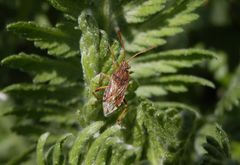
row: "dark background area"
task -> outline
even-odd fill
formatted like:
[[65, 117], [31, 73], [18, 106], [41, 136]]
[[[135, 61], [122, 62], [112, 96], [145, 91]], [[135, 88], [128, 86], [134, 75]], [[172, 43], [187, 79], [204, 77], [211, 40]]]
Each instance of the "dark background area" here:
[[[169, 43], [165, 47], [166, 49], [179, 48], [190, 48], [200, 44], [202, 46], [207, 49], [225, 53], [227, 57], [227, 67], [229, 70], [230, 74], [234, 72], [240, 60], [240, 1], [236, 0], [213, 0], [211, 1], [207, 1], [202, 8], [198, 9], [198, 12], [201, 18], [185, 27], [186, 31], [176, 36], [169, 39]], [[6, 25], [12, 22], [21, 21], [35, 21], [41, 24], [51, 25], [55, 25], [62, 17], [61, 13], [57, 11], [45, 1], [41, 0], [20, 0], [2, 1], [0, 3], [0, 60], [9, 55], [16, 54], [20, 52], [35, 53], [45, 55], [46, 52], [34, 47], [33, 43], [22, 38], [12, 33], [6, 31]], [[31, 78], [26, 74], [18, 70], [10, 69], [5, 67], [1, 67], [0, 74], [0, 89], [12, 83], [31, 81]], [[218, 99], [217, 91], [209, 89], [205, 89], [201, 95], [196, 95], [201, 98], [196, 98], [197, 102], [201, 99], [204, 104], [204, 108], [209, 107], [213, 107]], [[196, 68], [196, 69], [192, 71], [215, 82], [218, 87], [226, 87], [227, 82], [219, 82], [213, 78], [214, 73], [209, 72], [209, 70], [201, 68], [201, 69]]]
[[[202, 67], [197, 67], [193, 70], [190, 71], [195, 74], [206, 78], [212, 81], [216, 84], [216, 89], [212, 89], [199, 87], [192, 87], [191, 93], [169, 96], [174, 100], [183, 100], [186, 102], [196, 106], [200, 109], [202, 114], [212, 114], [217, 102], [227, 88], [232, 75], [239, 64], [240, 60], [240, 0], [209, 0], [198, 11], [200, 18], [186, 27], [186, 31], [174, 37], [169, 38], [169, 42], [163, 49], [199, 47], [201, 47], [219, 52], [223, 57], [223, 64], [225, 64], [225, 72], [220, 77], [216, 77], [217, 70], [211, 69], [207, 63]], [[35, 48], [32, 42], [27, 41], [20, 37], [12, 33], [6, 31], [6, 25], [12, 22], [21, 21], [35, 21], [40, 24], [53, 25], [61, 19], [62, 19], [62, 15], [52, 7], [45, 0], [0, 0], [0, 60], [7, 56], [21, 52], [34, 53], [45, 55], [46, 52], [39, 49]], [[18, 70], [11, 69], [1, 66], [0, 71], [0, 88], [15, 83], [31, 81], [31, 77], [28, 75]], [[9, 126], [15, 123], [8, 122], [10, 120], [0, 119], [0, 130], [2, 130], [0, 137], [0, 145], [4, 143], [6, 144], [5, 148], [0, 149], [0, 160], [8, 159], [7, 154], [2, 155], [1, 153], [4, 153], [13, 148], [12, 152], [18, 152], [23, 145], [21, 140], [17, 140], [13, 137], [11, 137], [14, 143], [7, 145], [5, 141], [1, 141], [9, 134]], [[227, 130], [231, 137], [231, 132], [240, 129], [237, 127], [233, 129]], [[237, 139], [240, 137], [232, 137]], [[189, 98], [184, 100], [183, 98]]]

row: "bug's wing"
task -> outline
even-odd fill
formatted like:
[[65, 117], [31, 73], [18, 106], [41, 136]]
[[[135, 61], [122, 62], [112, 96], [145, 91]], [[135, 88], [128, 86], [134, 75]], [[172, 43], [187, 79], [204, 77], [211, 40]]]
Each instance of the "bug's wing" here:
[[116, 110], [117, 110], [117, 108], [114, 103], [115, 102], [103, 102], [103, 105], [104, 109], [103, 107], [104, 115], [105, 117], [109, 116], [111, 114]]
[[118, 107], [120, 106], [124, 99], [126, 88], [126, 86], [122, 86], [120, 87], [113, 81], [111, 81], [109, 86], [106, 90], [104, 94], [103, 101], [103, 106], [104, 116], [107, 116], [114, 112], [117, 108]]
[[117, 93], [115, 100], [115, 103], [117, 107], [121, 105], [124, 100], [125, 96], [125, 93], [127, 89], [127, 86], [123, 86], [120, 88], [118, 88]]

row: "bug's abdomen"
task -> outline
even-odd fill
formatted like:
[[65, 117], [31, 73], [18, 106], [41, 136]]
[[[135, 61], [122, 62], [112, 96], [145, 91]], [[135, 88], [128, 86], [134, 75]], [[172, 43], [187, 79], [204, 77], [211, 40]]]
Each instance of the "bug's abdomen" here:
[[109, 86], [106, 89], [104, 93], [103, 100], [103, 104], [104, 116], [107, 116], [114, 112], [122, 103], [124, 99], [126, 90], [128, 85], [128, 84], [123, 86], [119, 86], [117, 82], [112, 79], [110, 82]]

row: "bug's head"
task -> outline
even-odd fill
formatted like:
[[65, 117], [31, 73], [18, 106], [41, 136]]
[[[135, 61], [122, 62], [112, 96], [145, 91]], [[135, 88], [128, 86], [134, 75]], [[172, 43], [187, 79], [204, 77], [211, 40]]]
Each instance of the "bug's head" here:
[[127, 71], [131, 68], [130, 67], [127, 61], [122, 61], [122, 62], [120, 66], [121, 69], [125, 71]]

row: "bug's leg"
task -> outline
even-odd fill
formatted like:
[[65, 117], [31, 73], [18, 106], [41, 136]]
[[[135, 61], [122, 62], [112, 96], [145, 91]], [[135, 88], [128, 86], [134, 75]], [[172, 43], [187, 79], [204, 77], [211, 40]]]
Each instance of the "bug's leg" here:
[[96, 88], [95, 91], [96, 92], [106, 89], [108, 86], [103, 86]]
[[124, 43], [122, 37], [122, 35], [119, 29], [118, 33], [118, 37], [120, 41], [122, 47], [125, 53], [125, 48]]
[[99, 101], [100, 99], [96, 94], [96, 92], [98, 92], [107, 88], [109, 86], [102, 86], [97, 88], [96, 88], [94, 92], [91, 93], [94, 95]]
[[123, 111], [122, 111], [117, 120], [117, 124], [120, 125], [121, 125], [122, 121], [126, 115], [128, 111], [128, 104], [126, 99], [124, 97], [124, 101], [125, 107]]
[[110, 76], [104, 73], [100, 73], [100, 77], [99, 84], [101, 84], [102, 83], [104, 79], [106, 79], [110, 80]]
[[[92, 93], [95, 97], [96, 98], [99, 100], [101, 99], [96, 95], [96, 92], [98, 92], [107, 88], [109, 86], [102, 86], [97, 88], [96, 87], [95, 91], [92, 92]], [[104, 73], [100, 73], [99, 84], [102, 84], [102, 82], [105, 78], [110, 79], [110, 76]]]

